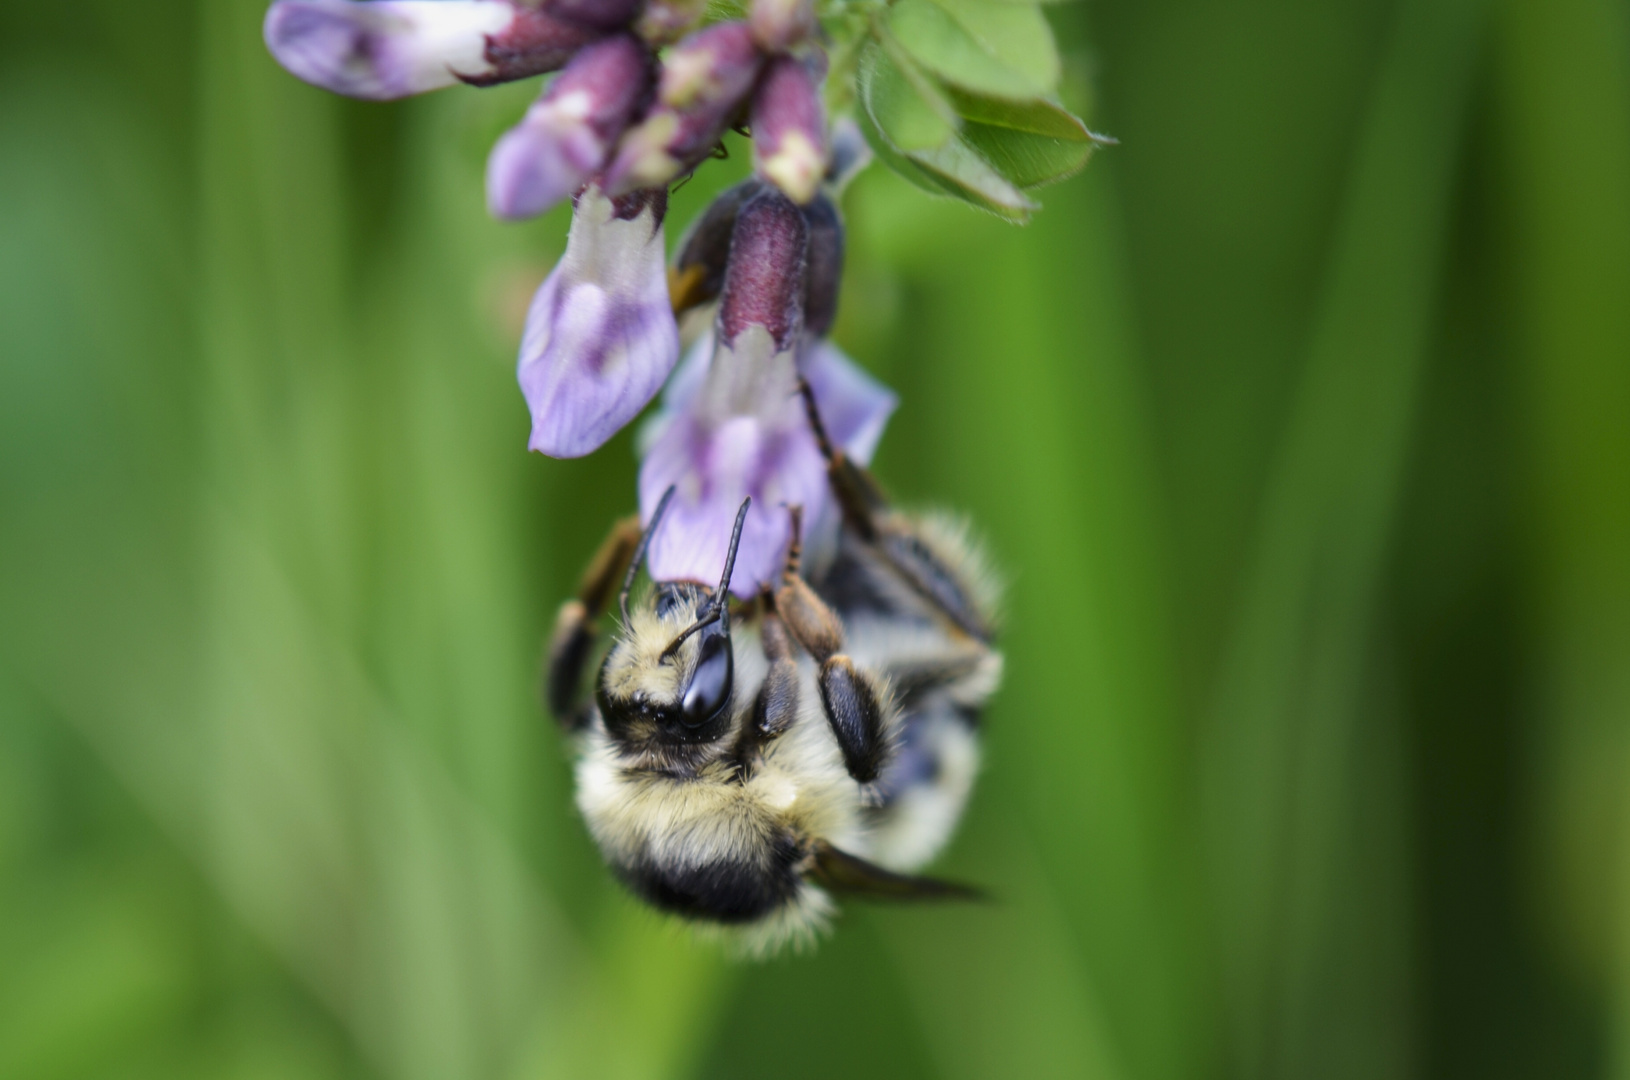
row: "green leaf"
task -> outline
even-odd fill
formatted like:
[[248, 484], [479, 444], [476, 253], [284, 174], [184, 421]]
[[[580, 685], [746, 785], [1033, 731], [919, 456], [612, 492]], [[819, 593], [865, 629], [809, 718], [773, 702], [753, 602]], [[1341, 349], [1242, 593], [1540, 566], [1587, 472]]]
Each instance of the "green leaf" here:
[[1094, 142], [1073, 142], [1015, 131], [1011, 129], [969, 122], [964, 129], [963, 138], [983, 156], [1004, 177], [1020, 188], [1033, 188], [1068, 178], [1084, 167], [1096, 147]]
[[934, 148], [945, 144], [955, 134], [957, 115], [950, 103], [932, 82], [905, 57], [892, 57], [888, 48], [873, 45], [867, 48], [860, 60], [858, 82], [864, 110], [893, 146], [903, 152]]
[[947, 193], [1010, 220], [1023, 223], [1037, 206], [1003, 176], [963, 138], [955, 138], [941, 148], [909, 154], [910, 160], [943, 187]]
[[917, 69], [908, 56], [894, 57], [886, 46], [873, 45], [861, 57], [859, 85], [862, 108], [858, 111], [863, 131], [882, 162], [915, 185], [930, 192], [955, 197], [1012, 220], [1024, 221], [1035, 205], [958, 134], [957, 128], [943, 118], [937, 107], [955, 118], [951, 102]]
[[1098, 145], [1112, 141], [1089, 132], [1084, 123], [1059, 105], [1043, 100], [1017, 102], [951, 90], [948, 97], [964, 122], [962, 136], [1006, 178], [1022, 189], [1062, 180], [1082, 169]]
[[951, 84], [978, 93], [1021, 100], [1044, 96], [1055, 87], [1061, 69], [1051, 30], [1040, 9], [1032, 5], [991, 3], [987, 0], [899, 0], [890, 11], [887, 28], [903, 49], [927, 70]]
[[857, 116], [863, 134], [880, 161], [897, 174], [920, 189], [935, 195], [949, 195], [942, 185], [914, 164], [880, 132], [867, 109], [860, 109]]
[[1074, 141], [1088, 141], [1096, 143], [1109, 143], [1114, 141], [1092, 133], [1079, 118], [1054, 102], [1043, 99], [1019, 101], [970, 93], [948, 86], [945, 93], [957, 115], [968, 120], [1027, 133]]

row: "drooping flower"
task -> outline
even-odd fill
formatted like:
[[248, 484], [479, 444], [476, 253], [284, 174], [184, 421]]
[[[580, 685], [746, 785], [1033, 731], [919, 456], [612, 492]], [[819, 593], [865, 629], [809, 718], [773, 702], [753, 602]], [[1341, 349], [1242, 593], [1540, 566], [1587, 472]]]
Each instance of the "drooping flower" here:
[[489, 159], [487, 182], [489, 207], [494, 216], [506, 219], [531, 218], [582, 188], [604, 165], [613, 145], [650, 93], [653, 56], [643, 44], [630, 35], [620, 34], [581, 49], [528, 112], [523, 121], [500, 138]]
[[789, 506], [802, 506], [806, 525], [824, 517], [829, 499], [826, 469], [797, 386], [800, 376], [808, 380], [831, 436], [859, 461], [868, 461], [895, 402], [894, 396], [829, 344], [806, 337], [803, 321], [811, 230], [804, 213], [776, 190], [763, 187], [744, 202], [736, 213], [721, 304], [715, 328], [675, 375], [646, 450], [640, 476], [641, 511], [647, 522], [670, 485], [677, 491], [647, 554], [652, 575], [659, 580], [709, 580], [723, 561], [735, 515], [744, 497], [752, 497], [737, 556], [731, 591], [746, 598], [777, 579], [790, 537]]
[[593, 451], [634, 418], [661, 388], [679, 356], [678, 330], [668, 298], [662, 225], [666, 207], [666, 189], [645, 189], [612, 200], [592, 184], [577, 197], [566, 253], [538, 291], [528, 314], [517, 374], [533, 419], [529, 447], [555, 457], [580, 457]]
[[[898, 396], [827, 339], [807, 338], [798, 358], [797, 372], [808, 382], [830, 439], [850, 460], [864, 467], [870, 464], [887, 424], [898, 405]], [[696, 396], [707, 380], [716, 340], [711, 329], [692, 345], [674, 371], [662, 395], [661, 410], [640, 433], [641, 458], [649, 454], [670, 425], [678, 417], [690, 410]]]
[[390, 100], [454, 85], [459, 82], [486, 85], [528, 77], [561, 68], [577, 50], [604, 35], [603, 28], [561, 17], [540, 7], [503, 0], [278, 0], [269, 8], [264, 25], [264, 38], [272, 55], [290, 72], [306, 82], [348, 96], [373, 100]]
[[698, 31], [679, 43], [666, 56], [658, 87], [657, 102], [641, 122], [627, 131], [605, 176], [606, 189], [614, 193], [634, 188], [664, 184], [706, 158], [737, 114], [758, 78], [764, 58], [755, 45], [747, 23], [722, 22]]

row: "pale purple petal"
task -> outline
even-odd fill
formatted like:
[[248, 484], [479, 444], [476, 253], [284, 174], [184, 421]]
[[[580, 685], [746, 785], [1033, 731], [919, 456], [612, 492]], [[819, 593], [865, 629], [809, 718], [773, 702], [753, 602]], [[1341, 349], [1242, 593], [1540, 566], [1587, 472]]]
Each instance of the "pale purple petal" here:
[[492, 67], [486, 56], [487, 39], [506, 30], [515, 19], [515, 8], [501, 0], [281, 0], [269, 9], [264, 26], [265, 43], [278, 62], [302, 80], [344, 95], [375, 100], [387, 100], [454, 85], [461, 77], [480, 78], [491, 74]]
[[[810, 385], [829, 437], [856, 463], [869, 466], [887, 424], [898, 405], [898, 396], [826, 339], [807, 342], [800, 358], [800, 371]], [[669, 424], [687, 409], [706, 380], [715, 340], [711, 329], [701, 335], [676, 366], [662, 394], [662, 410], [652, 417], [640, 436], [639, 449], [642, 458]]]
[[676, 496], [652, 540], [647, 558], [654, 579], [716, 582], [722, 570], [735, 516], [744, 497], [755, 500], [745, 521], [732, 583], [733, 594], [746, 599], [778, 579], [790, 536], [789, 506], [798, 505], [817, 518], [824, 511], [827, 495], [825, 465], [807, 428], [768, 424], [756, 417], [737, 416], [709, 428], [688, 417], [671, 424], [646, 458], [640, 474], [641, 513], [648, 519], [668, 486], [677, 486]]
[[578, 457], [594, 451], [634, 418], [660, 389], [679, 356], [678, 331], [668, 301], [660, 219], [649, 203], [631, 218], [618, 217], [616, 205], [591, 186], [578, 200], [565, 256], [540, 289], [529, 312], [517, 374], [534, 421], [529, 447], [556, 457]]
[[641, 424], [636, 437], [636, 453], [643, 460], [670, 425], [680, 416], [705, 381], [710, 363], [714, 338], [708, 330], [684, 354], [674, 369], [662, 392], [661, 407], [655, 411]]
[[536, 107], [521, 124], [505, 133], [495, 145], [488, 163], [487, 190], [490, 213], [501, 219], [523, 219], [541, 214], [582, 187], [604, 163], [607, 145], [570, 110], [571, 102], [555, 107]]
[[616, 35], [581, 49], [521, 121], [498, 141], [489, 160], [487, 179], [489, 208], [496, 217], [511, 219], [535, 216], [582, 188], [605, 164], [610, 150], [650, 90], [653, 59], [647, 47], [629, 35]]
[[640, 474], [641, 515], [648, 521], [664, 491], [674, 485], [676, 495], [650, 545], [649, 566], [655, 579], [715, 582], [722, 568], [736, 512], [745, 497], [755, 500], [745, 522], [732, 585], [733, 593], [746, 598], [778, 578], [790, 536], [789, 506], [803, 506], [807, 522], [823, 515], [828, 497], [826, 470], [798, 397], [790, 350], [777, 352], [770, 334], [757, 327], [739, 336], [735, 349], [719, 348], [713, 355], [705, 382], [687, 394], [685, 410], [674, 415], [647, 451]]
[[304, 81], [351, 97], [387, 101], [460, 83], [487, 85], [524, 78], [560, 68], [582, 47], [604, 36], [604, 30], [559, 18], [535, 5], [502, 0], [278, 0], [268, 9], [263, 34], [270, 53], [289, 71]]
[[823, 339], [809, 344], [802, 357], [802, 373], [810, 385], [829, 437], [853, 460], [862, 465], [870, 463], [887, 423], [898, 404], [897, 395], [854, 362], [833, 344]]

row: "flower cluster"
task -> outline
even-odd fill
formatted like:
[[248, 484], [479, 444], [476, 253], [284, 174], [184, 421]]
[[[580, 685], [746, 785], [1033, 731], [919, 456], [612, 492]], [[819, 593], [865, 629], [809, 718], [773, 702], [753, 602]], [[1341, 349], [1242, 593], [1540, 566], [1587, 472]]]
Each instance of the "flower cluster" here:
[[[289, 71], [306, 81], [348, 96], [385, 101], [465, 82], [484, 86], [560, 71], [520, 123], [497, 142], [488, 164], [489, 207], [499, 218], [518, 219], [539, 215], [595, 179], [611, 197], [665, 185], [709, 157], [728, 128], [746, 118], [754, 125], [757, 171], [801, 205], [813, 200], [824, 169], [824, 123], [816, 86], [825, 69], [824, 53], [810, 38], [815, 25], [810, 0], [765, 0], [754, 5], [747, 20], [719, 22], [685, 35], [703, 14], [703, 5], [683, 0], [542, 0], [277, 0], [267, 15], [264, 34], [270, 51]], [[659, 61], [655, 48], [672, 43]]]
[[[739, 505], [750, 496], [732, 588], [747, 597], [774, 580], [790, 536], [789, 506], [801, 506], [813, 534], [832, 518], [824, 464], [799, 389], [807, 384], [834, 443], [866, 464], [897, 401], [825, 339], [835, 314], [845, 241], [836, 201], [847, 178], [873, 155], [917, 185], [1019, 221], [1034, 207], [1027, 192], [1079, 169], [1098, 140], [1051, 96], [1058, 66], [1046, 20], [1031, 0], [820, 0], [752, 0], [738, 18], [708, 22], [706, 0], [275, 0], [265, 20], [265, 40], [275, 58], [304, 81], [353, 97], [385, 101], [462, 83], [484, 86], [558, 71], [516, 126], [500, 137], [488, 160], [486, 200], [499, 219], [527, 219], [571, 198], [573, 216], [565, 254], [531, 302], [517, 373], [532, 417], [531, 448], [556, 457], [578, 457], [598, 449], [667, 389], [641, 440], [640, 504], [646, 522], [670, 487], [675, 493], [648, 559], [658, 580], [716, 581]], [[720, 195], [687, 232], [670, 267], [663, 234], [669, 187], [714, 154], [727, 130], [750, 129], [754, 177]], [[712, 326], [681, 365], [679, 315], [716, 304]], [[822, 85], [856, 112], [829, 124]], [[829, 72], [825, 44], [833, 44], [840, 70]]]

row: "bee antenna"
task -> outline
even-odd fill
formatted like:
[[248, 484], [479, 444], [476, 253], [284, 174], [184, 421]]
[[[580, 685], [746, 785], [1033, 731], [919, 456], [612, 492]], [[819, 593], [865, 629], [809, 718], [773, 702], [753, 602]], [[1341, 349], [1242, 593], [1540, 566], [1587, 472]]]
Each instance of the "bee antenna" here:
[[696, 621], [677, 636], [660, 654], [659, 661], [666, 662], [674, 656], [686, 640], [706, 627], [722, 620], [724, 624], [724, 632], [728, 635], [729, 588], [745, 519], [752, 500], [748, 496], [739, 509], [735, 521], [724, 570], [718, 591], [701, 610]]
[[720, 585], [714, 599], [715, 604], [722, 608], [728, 605], [728, 593], [746, 516], [752, 503], [751, 496], [745, 498], [736, 516], [726, 561]]
[[638, 573], [646, 558], [650, 542], [662, 519], [676, 491], [676, 485], [670, 485], [660, 499], [654, 512], [649, 526], [643, 531], [626, 574], [619, 596], [619, 606], [623, 623], [626, 627], [630, 620], [628, 605], [629, 598]]

